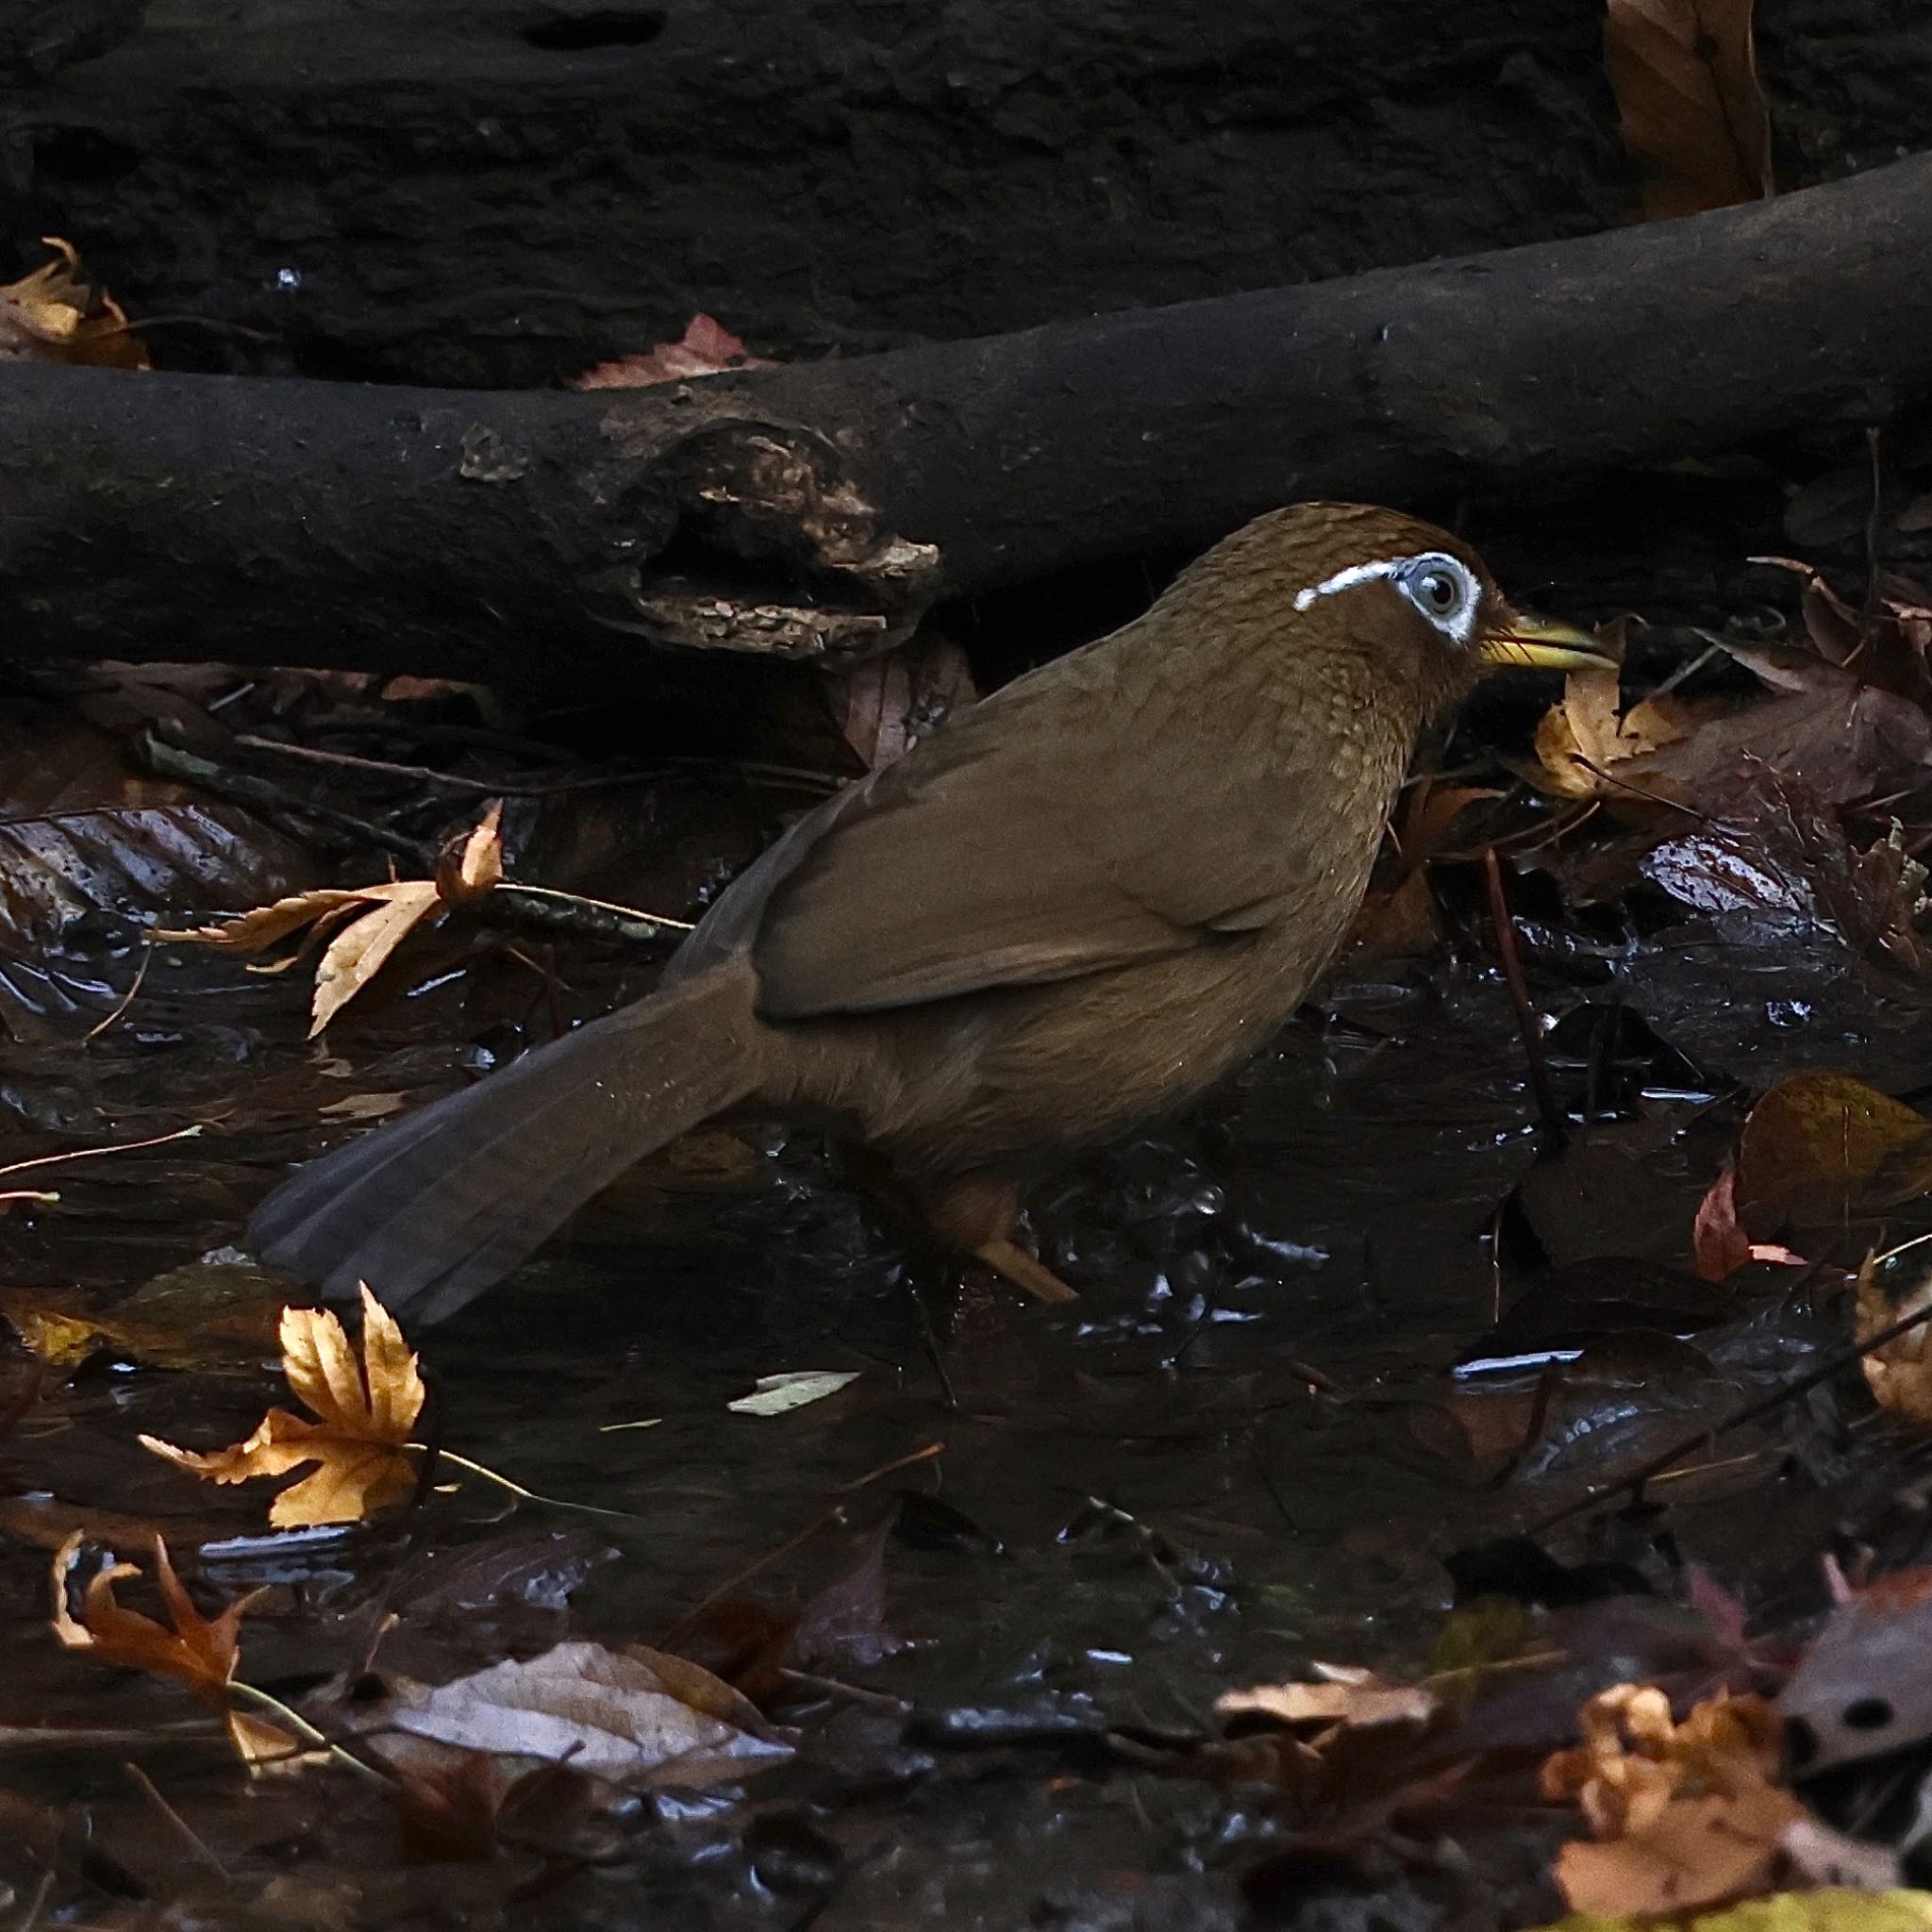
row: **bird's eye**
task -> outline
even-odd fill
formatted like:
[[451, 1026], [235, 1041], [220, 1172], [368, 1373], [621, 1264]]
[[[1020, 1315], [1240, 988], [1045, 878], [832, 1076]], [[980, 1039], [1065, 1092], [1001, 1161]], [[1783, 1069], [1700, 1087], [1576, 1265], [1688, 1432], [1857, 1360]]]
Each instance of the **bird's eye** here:
[[1478, 601], [1478, 588], [1467, 567], [1450, 556], [1435, 555], [1418, 558], [1398, 577], [1399, 584], [1416, 608], [1440, 628], [1459, 640], [1461, 628]]

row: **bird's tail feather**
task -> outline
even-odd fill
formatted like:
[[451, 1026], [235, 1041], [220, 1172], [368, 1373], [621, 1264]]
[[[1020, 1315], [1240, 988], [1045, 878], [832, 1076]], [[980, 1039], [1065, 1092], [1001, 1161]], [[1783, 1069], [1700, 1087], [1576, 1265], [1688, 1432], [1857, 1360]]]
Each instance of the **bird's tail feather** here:
[[513, 1269], [582, 1204], [638, 1159], [750, 1094], [758, 1074], [750, 1000], [739, 974], [726, 968], [683, 982], [548, 1044], [471, 1088], [358, 1139], [303, 1168], [268, 1196], [250, 1224], [250, 1241], [261, 1257], [336, 1296], [351, 1295], [364, 1280], [388, 1307], [430, 1323], [455, 1311]]

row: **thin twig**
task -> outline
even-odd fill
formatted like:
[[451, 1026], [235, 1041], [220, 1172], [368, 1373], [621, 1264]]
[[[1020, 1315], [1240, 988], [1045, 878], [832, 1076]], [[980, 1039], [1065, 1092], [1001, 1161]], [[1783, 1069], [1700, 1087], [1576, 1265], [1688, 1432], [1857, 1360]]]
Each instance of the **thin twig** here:
[[843, 1507], [835, 1507], [786, 1541], [749, 1563], [720, 1583], [654, 1641], [654, 1648], [670, 1649], [697, 1626], [705, 1613], [724, 1597], [830, 1528], [843, 1526], [849, 1519]]
[[1512, 1000], [1546, 1151], [1558, 1152], [1567, 1141], [1567, 1129], [1543, 1057], [1540, 1031], [1517, 949], [1514, 921], [1507, 905], [1499, 860], [1492, 846], [1484, 852], [1490, 908], [1505, 978]]
[[1580, 766], [1601, 781], [1646, 801], [1678, 811], [1702, 824], [1715, 823], [1710, 815], [1618, 776], [1581, 753], [1573, 752], [1568, 755], [1571, 762]]
[[270, 1693], [238, 1679], [230, 1678], [226, 1687], [228, 1690], [270, 1712], [279, 1724], [287, 1724], [304, 1741], [324, 1752], [332, 1759], [376, 1782], [393, 1785], [396, 1780], [348, 1751], [289, 1706]]
[[646, 1520], [636, 1513], [549, 1496], [532, 1491], [492, 1469], [446, 1448], [412, 1442], [406, 1446], [421, 1451], [498, 1486], [515, 1497], [550, 1507], [627, 1522], [641, 1522]]
[[233, 1884], [232, 1875], [212, 1849], [192, 1828], [140, 1766], [129, 1760], [123, 1763], [124, 1772], [193, 1856], [208, 1867], [225, 1883]]
[[142, 957], [136, 974], [126, 992], [108, 1014], [84, 1036], [81, 1044], [85, 1046], [110, 1029], [125, 1016], [141, 991], [154, 955], [154, 941], [144, 937]]
[[841, 1494], [852, 1493], [901, 1470], [931, 1460], [944, 1454], [947, 1446], [943, 1441], [934, 1441], [916, 1450], [879, 1466], [861, 1476], [838, 1487], [834, 1493]]
[[1679, 1441], [1604, 1489], [1594, 1491], [1531, 1524], [1525, 1533], [1537, 1536], [1625, 1491], [1641, 1491], [1646, 1483], [1705, 1445], [1805, 1394], [1932, 1318], [1932, 1302], [1927, 1307], [1899, 1319], [1859, 1346], [1832, 1357], [1817, 1368], [1748, 1403], [1713, 1424]]
[[142, 1150], [198, 1136], [204, 1132], [208, 1123], [196, 1123], [187, 1127], [146, 1139], [125, 1143], [114, 1143], [39, 1157], [0, 1166], [0, 1177], [6, 1177], [37, 1169], [76, 1160]]

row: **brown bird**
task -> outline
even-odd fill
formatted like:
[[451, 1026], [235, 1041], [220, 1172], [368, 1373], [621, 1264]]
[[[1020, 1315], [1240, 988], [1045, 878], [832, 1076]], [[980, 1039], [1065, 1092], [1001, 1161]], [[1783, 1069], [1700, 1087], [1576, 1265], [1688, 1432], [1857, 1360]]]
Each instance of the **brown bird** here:
[[704, 1122], [744, 1113], [814, 1120], [883, 1158], [946, 1241], [1049, 1297], [1069, 1292], [1011, 1240], [1023, 1182], [1047, 1163], [1176, 1108], [1263, 1045], [1298, 1005], [1348, 932], [1419, 730], [1497, 663], [1597, 667], [1614, 660], [1587, 634], [1513, 612], [1471, 548], [1442, 530], [1382, 508], [1315, 502], [1260, 517], [1190, 566], [1144, 615], [1108, 637], [1016, 680], [803, 818], [739, 877], [680, 947], [654, 994], [529, 1054], [499, 1074], [308, 1165], [268, 1197], [250, 1230], [263, 1257], [337, 1295], [366, 1280], [389, 1306], [435, 1321], [496, 1282], [629, 1164]]

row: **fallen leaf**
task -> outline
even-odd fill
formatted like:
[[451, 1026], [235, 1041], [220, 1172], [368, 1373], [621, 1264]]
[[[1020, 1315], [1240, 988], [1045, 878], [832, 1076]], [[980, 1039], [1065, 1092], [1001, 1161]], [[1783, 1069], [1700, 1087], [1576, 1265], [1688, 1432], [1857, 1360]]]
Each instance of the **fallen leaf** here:
[[841, 734], [869, 770], [874, 770], [899, 757], [915, 742], [940, 726], [951, 712], [975, 702], [977, 694], [965, 652], [946, 640], [924, 640], [864, 660], [833, 677], [827, 693]]
[[1928, 667], [1928, 650], [1932, 650], [1932, 591], [1906, 577], [1889, 573], [1880, 575], [1866, 605], [1855, 606], [1837, 593], [1815, 568], [1795, 558], [1760, 555], [1750, 561], [1788, 571], [1802, 579], [1801, 611], [1808, 639], [1821, 657], [1856, 675], [1864, 684], [1879, 687], [1924, 705], [1932, 694], [1932, 667]]
[[366, 986], [407, 936], [439, 917], [445, 903], [435, 881], [405, 881], [372, 889], [360, 895], [373, 908], [341, 927], [328, 942], [316, 970], [309, 1032], [311, 1039], [322, 1032], [345, 1004]]
[[71, 1368], [106, 1348], [121, 1359], [176, 1369], [253, 1364], [274, 1356], [282, 1283], [278, 1285], [264, 1272], [251, 1266], [195, 1262], [156, 1277], [99, 1313], [36, 1291], [0, 1288], [0, 1310], [29, 1350], [53, 1367]]
[[310, 1474], [275, 1496], [268, 1520], [278, 1528], [363, 1520], [405, 1500], [415, 1487], [418, 1468], [408, 1440], [426, 1395], [417, 1363], [393, 1319], [364, 1285], [360, 1360], [333, 1311], [286, 1307], [280, 1324], [284, 1372], [291, 1391], [313, 1413], [313, 1420], [273, 1407], [246, 1441], [219, 1451], [199, 1454], [142, 1435], [143, 1446], [191, 1473], [224, 1485], [284, 1474], [308, 1463], [317, 1465]]
[[1798, 917], [1834, 930], [1849, 948], [1874, 962], [1914, 975], [1932, 972], [1932, 938], [1922, 927], [1928, 909], [1925, 868], [1906, 847], [1903, 829], [1894, 820], [1887, 835], [1861, 852], [1853, 845], [1839, 809], [1797, 773], [1757, 760], [1724, 787], [1719, 816], [1707, 816], [1692, 829], [1655, 845], [1639, 862], [1639, 872], [1681, 903], [1707, 914], [1765, 911]]
[[696, 1786], [742, 1775], [748, 1769], [791, 1756], [791, 1741], [737, 1691], [694, 1663], [638, 1645], [616, 1651], [582, 1641], [564, 1643], [525, 1661], [507, 1661], [436, 1688], [399, 1683], [380, 1716], [384, 1725], [474, 1751], [569, 1761], [575, 1770], [668, 1786]]
[[1502, 795], [1492, 788], [1459, 786], [1425, 778], [1408, 787], [1377, 861], [1371, 887], [1353, 927], [1349, 942], [1357, 953], [1377, 959], [1418, 953], [1432, 947], [1439, 936], [1435, 904], [1426, 874], [1429, 864], [1442, 856], [1451, 832], [1470, 806]]
[[1807, 789], [1828, 804], [1849, 804], [1916, 778], [1932, 753], [1932, 720], [1917, 703], [1860, 680], [1855, 674], [1810, 652], [1779, 651], [1726, 642], [1726, 654], [1758, 679], [1770, 694], [1739, 704], [1699, 706], [1684, 737], [1623, 763], [1618, 774], [1626, 784], [1717, 818], [1749, 814], [1765, 789], [1765, 774]]
[[470, 902], [487, 896], [504, 877], [504, 859], [501, 828], [502, 800], [491, 801], [478, 824], [456, 844], [448, 866], [438, 865], [438, 886], [442, 897], [451, 904]]
[[1719, 1282], [1752, 1261], [1795, 1266], [1805, 1266], [1804, 1258], [1781, 1244], [1751, 1242], [1739, 1222], [1736, 1205], [1736, 1168], [1729, 1160], [1698, 1205], [1692, 1227], [1692, 1253], [1696, 1273], [1707, 1281]]
[[1753, 0], [1608, 0], [1605, 25], [1605, 65], [1619, 108], [1621, 138], [1642, 172], [1642, 205], [1648, 219], [1666, 219], [1768, 196], [1772, 192], [1769, 110], [1757, 73], [1752, 28]]
[[574, 378], [571, 386], [581, 391], [616, 388], [636, 388], [708, 375], [728, 370], [775, 366], [768, 359], [751, 355], [742, 341], [708, 314], [695, 314], [680, 340], [599, 364]]
[[1774, 1707], [1755, 1696], [1721, 1695], [1697, 1704], [1681, 1724], [1674, 1720], [1669, 1696], [1657, 1686], [1624, 1683], [1591, 1697], [1578, 1714], [1584, 1743], [1548, 1757], [1539, 1779], [1545, 1798], [1576, 1802], [1592, 1838], [1564, 1845], [1556, 1863], [1557, 1879], [1573, 1909], [1616, 1915], [1684, 1910], [1764, 1889], [1776, 1867], [1781, 1832], [1807, 1814], [1792, 1795], [1771, 1782], [1780, 1763], [1783, 1726]]
[[[195, 943], [242, 954], [257, 953], [306, 928], [313, 939], [335, 927], [316, 970], [309, 1037], [319, 1035], [348, 1002], [369, 983], [408, 936], [439, 921], [449, 907], [486, 898], [502, 877], [501, 803], [496, 801], [432, 880], [394, 880], [358, 889], [321, 889], [291, 895], [212, 925], [156, 931], [156, 941]], [[258, 971], [280, 972], [299, 960], [301, 952]]]
[[220, 1711], [236, 1752], [252, 1766], [294, 1755], [295, 1741], [282, 1729], [232, 1708], [229, 1688], [238, 1663], [241, 1620], [264, 1591], [258, 1589], [230, 1602], [212, 1623], [202, 1616], [179, 1580], [162, 1537], [154, 1537], [155, 1581], [171, 1622], [165, 1625], [118, 1603], [115, 1584], [142, 1574], [138, 1565], [120, 1561], [98, 1573], [85, 1585], [79, 1617], [71, 1612], [68, 1600], [69, 1577], [84, 1539], [77, 1531], [61, 1543], [52, 1564], [54, 1634], [66, 1648], [92, 1652], [104, 1663], [171, 1677]]
[[[1860, 1359], [1866, 1382], [1878, 1406], [1900, 1420], [1921, 1427], [1932, 1427], [1932, 1324], [1922, 1323]], [[1860, 1347], [1890, 1326], [1932, 1306], [1932, 1274], [1902, 1299], [1895, 1301], [1879, 1286], [1874, 1257], [1868, 1253], [1857, 1273], [1854, 1337]]]
[[1554, 795], [1580, 799], [1628, 791], [1605, 774], [1632, 758], [1645, 757], [1688, 735], [1697, 715], [1673, 697], [1641, 699], [1626, 711], [1620, 710], [1620, 676], [1616, 670], [1571, 672], [1566, 678], [1563, 698], [1546, 712], [1536, 729], [1535, 747], [1541, 766], [1538, 781]]
[[1317, 1662], [1312, 1665], [1321, 1682], [1263, 1685], [1222, 1693], [1214, 1707], [1219, 1716], [1262, 1715], [1291, 1725], [1313, 1724], [1321, 1729], [1317, 1743], [1339, 1729], [1396, 1724], [1425, 1724], [1435, 1716], [1440, 1705], [1434, 1693], [1422, 1688], [1391, 1683], [1367, 1669]]
[[727, 1403], [727, 1409], [732, 1413], [771, 1417], [825, 1399], [858, 1379], [861, 1372], [827, 1372], [791, 1371], [758, 1377], [753, 1392]]
[[1807, 1818], [1803, 1807], [1786, 1790], [1761, 1784], [1733, 1796], [1707, 1796], [1675, 1800], [1644, 1831], [1610, 1842], [1574, 1840], [1561, 1847], [1555, 1864], [1555, 1878], [1573, 1910], [1622, 1919], [1686, 1911], [1766, 1889], [1773, 1882], [1780, 1862], [1782, 1834]]
[[1932, 1121], [1850, 1074], [1818, 1071], [1801, 1074], [1775, 1085], [1753, 1107], [1738, 1140], [1734, 1201], [1738, 1219], [1745, 1228], [1769, 1235], [1781, 1226], [1839, 1226], [1857, 1216], [1874, 1213], [1932, 1191]]
[[55, 250], [59, 258], [0, 289], [0, 360], [36, 359], [95, 367], [144, 370], [151, 366], [144, 344], [129, 327], [125, 312], [86, 275], [74, 246], [58, 237], [43, 237], [43, 244]]

